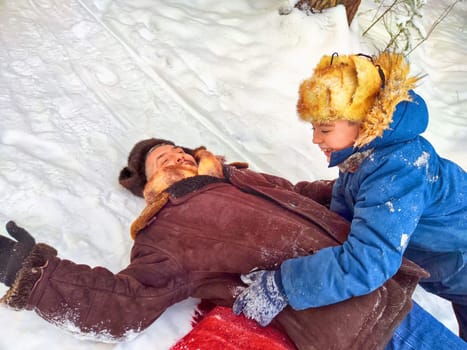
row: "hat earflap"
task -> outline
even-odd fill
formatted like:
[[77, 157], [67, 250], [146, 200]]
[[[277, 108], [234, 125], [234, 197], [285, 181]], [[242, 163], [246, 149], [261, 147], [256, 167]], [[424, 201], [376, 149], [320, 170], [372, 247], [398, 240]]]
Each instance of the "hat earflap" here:
[[401, 54], [384, 52], [375, 58], [374, 64], [382, 69], [385, 77], [385, 86], [380, 91], [378, 96], [362, 124], [359, 135], [354, 145], [356, 147], [360, 147], [369, 143], [378, 137], [382, 136], [384, 131], [387, 130], [392, 122], [393, 114], [398, 104], [403, 101], [411, 101], [409, 91], [415, 88], [416, 84], [420, 77], [408, 77], [410, 66]]

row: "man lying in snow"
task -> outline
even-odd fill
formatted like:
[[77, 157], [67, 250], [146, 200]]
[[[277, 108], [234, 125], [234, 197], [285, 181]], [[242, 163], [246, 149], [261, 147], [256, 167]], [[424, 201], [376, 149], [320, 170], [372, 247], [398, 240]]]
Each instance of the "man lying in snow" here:
[[[274, 269], [285, 259], [311, 254], [324, 247], [342, 244], [349, 230], [350, 224], [318, 202], [329, 198], [330, 183], [322, 182], [292, 184], [284, 179], [225, 164], [203, 147], [193, 150], [177, 147], [172, 142], [158, 139], [149, 139], [137, 143], [129, 155], [128, 164], [120, 174], [120, 183], [136, 195], [144, 196], [147, 206], [131, 226], [131, 234], [134, 240], [130, 264], [117, 275], [102, 267], [93, 268], [59, 258], [55, 249], [45, 244], [37, 244], [29, 233], [12, 222], [7, 223], [7, 230], [16, 241], [0, 235], [0, 281], [11, 287], [1, 302], [13, 308], [33, 310], [46, 320], [58, 325], [73, 325], [82, 334], [93, 335], [102, 340], [121, 340], [146, 328], [170, 306], [188, 297], [200, 298], [221, 305], [230, 306], [244, 287], [239, 276], [255, 269]], [[272, 322], [288, 334], [298, 349], [382, 349], [389, 340], [395, 328], [410, 310], [412, 293], [419, 279], [427, 276], [425, 271], [406, 259], [396, 275], [375, 291], [337, 304], [299, 311], [286, 307]]]

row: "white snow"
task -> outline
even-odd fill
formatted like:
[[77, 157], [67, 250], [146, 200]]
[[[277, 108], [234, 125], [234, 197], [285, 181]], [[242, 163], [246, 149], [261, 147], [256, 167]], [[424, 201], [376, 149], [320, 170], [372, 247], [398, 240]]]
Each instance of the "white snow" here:
[[407, 245], [409, 241], [409, 235], [407, 234], [402, 234], [401, 236], [400, 247], [401, 249], [405, 249], [405, 248]]
[[423, 152], [422, 155], [418, 156], [420, 157], [416, 159], [418, 160], [415, 160], [414, 165], [417, 167], [427, 166], [429, 158], [430, 158], [430, 154], [427, 152]]
[[[127, 265], [132, 242], [129, 236], [129, 226], [145, 204], [120, 187], [117, 178], [132, 145], [138, 140], [152, 136], [167, 138], [186, 146], [205, 145], [230, 160], [248, 161], [253, 169], [283, 176], [293, 181], [334, 178], [336, 169], [327, 169], [325, 158], [311, 141], [311, 127], [299, 121], [295, 109], [299, 82], [309, 76], [321, 55], [333, 53], [372, 52], [372, 42], [361, 40], [360, 34], [371, 22], [372, 14], [366, 10], [375, 6], [371, 0], [362, 1], [360, 15], [349, 29], [345, 23], [345, 12], [342, 6], [309, 17], [295, 10], [288, 16], [278, 16], [278, 10], [287, 4], [281, 0], [190, 1], [128, 0], [2, 0], [0, 4], [0, 191], [0, 224], [12, 219], [34, 234], [36, 239], [56, 247], [61, 257], [94, 266], [102, 265], [116, 272]], [[418, 91], [427, 101], [431, 115], [430, 125], [425, 135], [435, 146], [440, 154], [466, 167], [467, 105], [467, 4], [464, 0], [433, 32], [428, 40], [410, 55], [415, 72], [428, 75], [421, 81]], [[0, 310], [0, 349], [98, 350], [167, 349], [190, 328], [190, 318], [197, 300], [188, 300], [173, 307], [145, 332], [129, 342], [116, 345], [82, 340], [44, 321], [33, 312], [17, 312], [4, 308]], [[415, 298], [455, 332], [456, 324], [448, 302], [417, 289]], [[426, 32], [451, 0], [429, 1], [420, 22]], [[384, 29], [373, 29], [373, 43], [377, 42]]]

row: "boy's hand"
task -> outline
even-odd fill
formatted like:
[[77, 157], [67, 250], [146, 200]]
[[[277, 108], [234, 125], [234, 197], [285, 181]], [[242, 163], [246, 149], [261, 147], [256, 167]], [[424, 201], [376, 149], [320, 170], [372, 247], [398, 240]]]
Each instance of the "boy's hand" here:
[[9, 221], [6, 225], [6, 229], [10, 236], [16, 240], [11, 239], [6, 236], [0, 235], [0, 282], [9, 287], [13, 284], [17, 273], [22, 266], [24, 260], [29, 254], [35, 243], [35, 239], [24, 229], [17, 226], [15, 222]]
[[246, 317], [257, 321], [263, 327], [269, 324], [275, 316], [281, 312], [288, 304], [287, 299], [283, 290], [280, 273], [279, 271], [258, 270], [241, 276], [243, 282], [249, 285], [246, 289], [241, 292], [236, 299], [233, 305], [233, 312], [238, 315], [243, 312]]

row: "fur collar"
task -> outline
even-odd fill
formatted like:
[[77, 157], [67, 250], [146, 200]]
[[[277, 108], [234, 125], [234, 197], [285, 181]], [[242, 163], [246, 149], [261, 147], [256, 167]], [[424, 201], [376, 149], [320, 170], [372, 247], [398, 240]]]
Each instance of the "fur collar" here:
[[355, 153], [350, 156], [344, 161], [338, 165], [339, 170], [344, 173], [348, 172], [352, 173], [356, 172], [363, 161], [369, 156], [373, 153], [373, 149], [371, 149], [364, 151]]
[[132, 239], [135, 239], [136, 235], [150, 223], [158, 212], [163, 208], [168, 201], [169, 197], [178, 198], [198, 190], [212, 183], [227, 182], [225, 178], [219, 178], [214, 176], [204, 175], [199, 175], [184, 179], [172, 185], [164, 191], [154, 196], [150, 204], [145, 207], [137, 219], [132, 223], [130, 231]]

